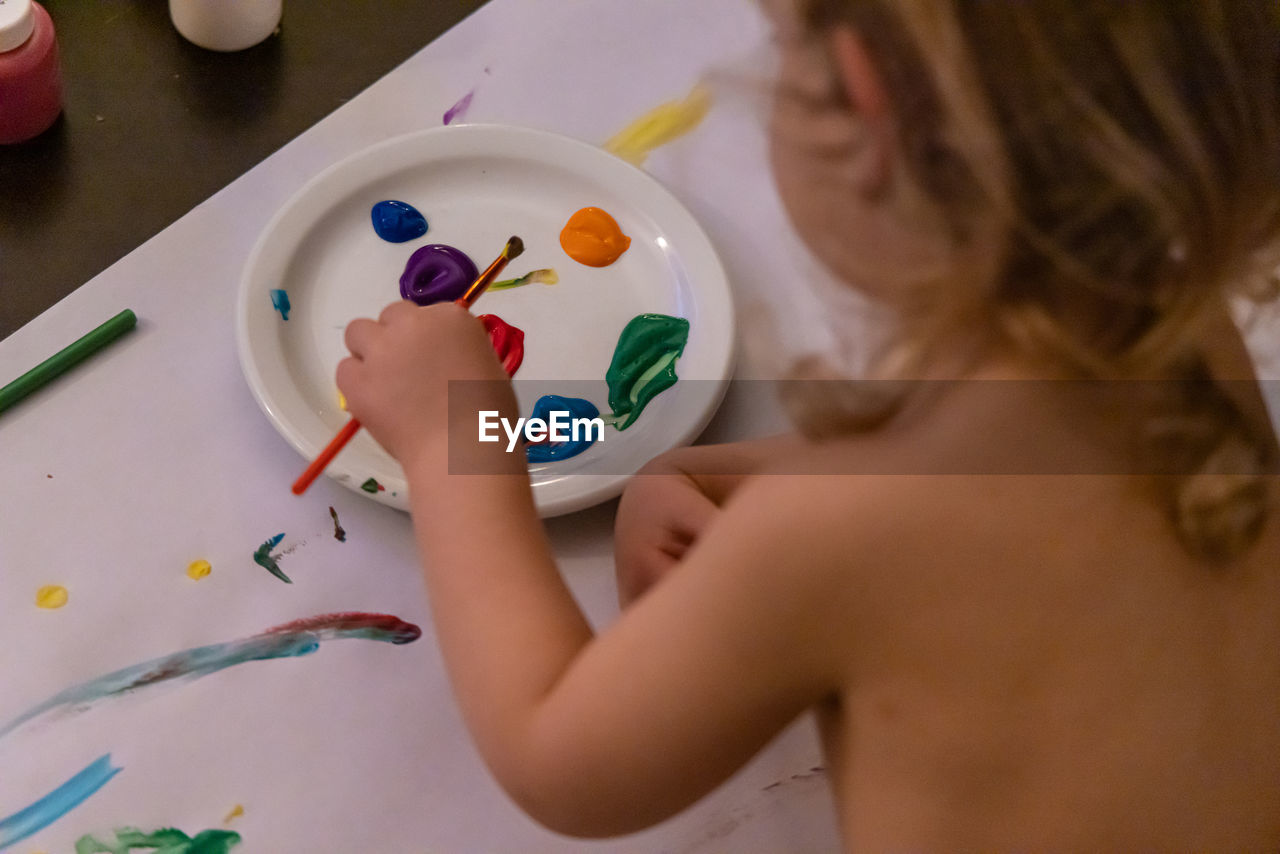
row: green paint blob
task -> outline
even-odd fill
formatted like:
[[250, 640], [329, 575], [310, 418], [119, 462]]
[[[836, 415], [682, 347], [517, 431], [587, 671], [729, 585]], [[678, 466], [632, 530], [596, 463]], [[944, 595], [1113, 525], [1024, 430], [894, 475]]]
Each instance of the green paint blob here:
[[628, 322], [619, 338], [606, 378], [609, 388], [609, 400], [617, 429], [624, 430], [632, 424], [652, 399], [677, 381], [675, 365], [687, 342], [690, 326], [687, 319], [651, 313], [639, 315]]
[[361, 489], [371, 494], [376, 494], [381, 488], [376, 479], [371, 477], [363, 483], [361, 485]]
[[115, 841], [103, 841], [91, 835], [82, 836], [75, 844], [75, 854], [128, 854], [135, 851], [144, 851], [153, 854], [226, 854], [242, 840], [239, 834], [229, 830], [205, 830], [192, 837], [175, 828], [165, 828], [146, 833], [134, 828], [121, 828], [114, 831]]

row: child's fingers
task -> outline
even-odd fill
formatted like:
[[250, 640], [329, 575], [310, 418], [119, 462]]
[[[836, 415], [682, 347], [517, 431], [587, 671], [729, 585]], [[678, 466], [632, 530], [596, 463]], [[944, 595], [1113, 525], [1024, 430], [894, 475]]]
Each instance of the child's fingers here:
[[406, 317], [414, 315], [422, 309], [413, 302], [406, 300], [400, 300], [390, 304], [385, 307], [379, 316], [378, 321], [381, 324], [388, 324], [396, 322], [402, 316]]
[[335, 382], [342, 394], [348, 399], [352, 397], [352, 393], [359, 385], [359, 370], [362, 364], [357, 357], [351, 356], [340, 361], [336, 369]]
[[366, 318], [362, 318], [351, 321], [347, 326], [344, 335], [344, 342], [347, 348], [356, 359], [362, 359], [368, 351], [369, 344], [379, 332], [379, 323]]

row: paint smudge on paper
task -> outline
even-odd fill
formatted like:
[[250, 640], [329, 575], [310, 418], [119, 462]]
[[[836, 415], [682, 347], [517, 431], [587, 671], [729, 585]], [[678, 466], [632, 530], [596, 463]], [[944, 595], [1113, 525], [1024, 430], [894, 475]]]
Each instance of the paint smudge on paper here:
[[91, 763], [71, 778], [41, 798], [20, 811], [0, 820], [0, 850], [45, 828], [82, 803], [101, 788], [122, 769], [111, 764], [110, 754], [106, 754]]
[[[568, 459], [582, 453], [596, 441], [597, 437], [591, 429], [583, 429], [579, 423], [571, 427], [569, 440], [562, 442], [547, 441], [525, 445], [527, 461], [531, 463], [542, 463]], [[600, 416], [598, 408], [588, 400], [554, 395], [544, 395], [535, 402], [531, 417], [549, 422], [551, 412], [568, 412], [568, 419], [594, 419]]]
[[291, 309], [290, 301], [287, 292], [282, 289], [270, 289], [270, 295], [271, 301], [274, 309], [278, 311], [284, 321], [288, 321], [288, 315]]
[[623, 233], [615, 219], [603, 209], [596, 207], [586, 207], [574, 213], [560, 232], [560, 242], [563, 249], [570, 258], [587, 266], [602, 267], [612, 265], [630, 246], [631, 238]]
[[496, 282], [489, 286], [488, 291], [495, 291], [507, 290], [531, 284], [544, 284], [551, 285], [558, 284], [559, 280], [558, 273], [553, 269], [548, 268], [532, 271], [520, 277]]
[[712, 95], [710, 89], [700, 83], [692, 89], [685, 98], [664, 103], [642, 115], [613, 136], [603, 145], [604, 149], [637, 166], [641, 166], [652, 151], [688, 133], [699, 125], [712, 106]]
[[113, 830], [114, 841], [105, 841], [88, 833], [75, 842], [75, 854], [129, 854], [133, 852], [151, 852], [155, 854], [226, 854], [242, 841], [239, 834], [229, 830], [215, 829], [202, 831], [194, 837], [174, 828], [164, 828], [146, 833], [135, 828], [126, 827]]
[[212, 567], [209, 561], [203, 559], [199, 559], [190, 563], [186, 570], [186, 575], [193, 580], [200, 580], [206, 577], [211, 573]]
[[460, 120], [464, 118], [472, 103], [475, 93], [475, 88], [469, 91], [445, 112], [442, 117], [442, 124], [447, 125], [456, 120]]
[[341, 527], [337, 512], [333, 506], [329, 506], [329, 513], [332, 518], [334, 529], [334, 538], [340, 542], [346, 542], [346, 534], [345, 529]]
[[336, 392], [337, 398], [337, 402], [339, 409], [343, 411], [347, 411], [347, 402], [345, 397], [340, 390]]
[[56, 710], [67, 708], [83, 709], [100, 700], [122, 696], [142, 688], [174, 680], [193, 680], [230, 667], [253, 661], [299, 657], [316, 652], [323, 641], [349, 639], [371, 640], [398, 645], [409, 643], [421, 637], [421, 628], [391, 615], [359, 612], [342, 612], [313, 616], [277, 626], [247, 638], [193, 648], [123, 668], [67, 688], [29, 709], [0, 728], [0, 737], [6, 736], [25, 724]]
[[428, 231], [428, 223], [422, 213], [408, 203], [396, 200], [384, 200], [376, 203], [371, 210], [371, 218], [374, 231], [383, 240], [394, 243], [403, 243], [420, 237]]
[[676, 383], [675, 362], [682, 353], [688, 339], [689, 323], [687, 319], [653, 313], [639, 315], [628, 322], [621, 334], [606, 376], [609, 392], [609, 402], [620, 431], [630, 426], [653, 398]]
[[228, 825], [233, 822], [236, 818], [243, 816], [245, 812], [244, 807], [240, 804], [236, 804], [223, 819], [223, 824]]
[[380, 491], [385, 491], [385, 487], [378, 483], [375, 478], [371, 477], [361, 484], [360, 488], [365, 491], [371, 494], [375, 494]]
[[69, 597], [67, 589], [61, 585], [52, 584], [41, 586], [35, 593], [35, 604], [39, 607], [45, 609], [57, 609], [66, 605]]
[[443, 244], [431, 244], [419, 248], [410, 255], [400, 279], [400, 293], [403, 298], [423, 306], [459, 299], [479, 276], [479, 272], [475, 264], [467, 255], [457, 248]]
[[478, 317], [490, 339], [491, 344], [508, 376], [513, 376], [523, 362], [525, 331], [506, 322], [496, 315], [485, 314]]
[[291, 579], [279, 568], [277, 561], [278, 557], [271, 556], [271, 552], [284, 538], [285, 534], [281, 533], [269, 539], [260, 545], [253, 554], [253, 558], [256, 563], [266, 569], [273, 575], [286, 583], [292, 583]]

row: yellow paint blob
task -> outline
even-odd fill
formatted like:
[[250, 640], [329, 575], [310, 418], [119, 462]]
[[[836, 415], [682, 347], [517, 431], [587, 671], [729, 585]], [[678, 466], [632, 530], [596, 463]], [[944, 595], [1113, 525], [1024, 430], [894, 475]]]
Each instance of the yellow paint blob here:
[[647, 157], [653, 150], [690, 132], [702, 121], [712, 105], [712, 95], [707, 87], [700, 84], [693, 88], [685, 98], [664, 103], [646, 113], [629, 124], [604, 144], [604, 149], [637, 166], [642, 165]]
[[210, 562], [203, 559], [193, 561], [189, 564], [186, 570], [187, 576], [193, 580], [199, 580], [205, 578], [211, 573], [212, 567]]
[[347, 402], [345, 397], [340, 390], [337, 393], [337, 400], [339, 408], [343, 411], [347, 411]]
[[631, 238], [623, 234], [616, 221], [605, 210], [595, 207], [588, 207], [575, 212], [564, 227], [560, 235], [561, 246], [569, 257], [585, 265], [602, 268], [613, 263], [630, 247]]
[[68, 591], [62, 585], [44, 585], [37, 590], [34, 603], [39, 607], [47, 609], [55, 609], [63, 607], [68, 601]]
[[230, 824], [235, 819], [244, 815], [245, 811], [242, 805], [236, 804], [223, 820], [224, 825]]

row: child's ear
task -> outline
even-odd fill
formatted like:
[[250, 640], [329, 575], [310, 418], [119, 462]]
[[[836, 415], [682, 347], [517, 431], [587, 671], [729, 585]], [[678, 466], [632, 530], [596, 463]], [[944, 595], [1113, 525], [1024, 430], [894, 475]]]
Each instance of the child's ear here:
[[890, 180], [894, 151], [894, 122], [887, 92], [880, 74], [867, 50], [860, 34], [847, 24], [840, 24], [829, 31], [829, 45], [840, 83], [855, 114], [866, 123], [872, 150], [868, 152], [866, 182], [865, 188], [869, 194], [875, 195], [886, 190]]

